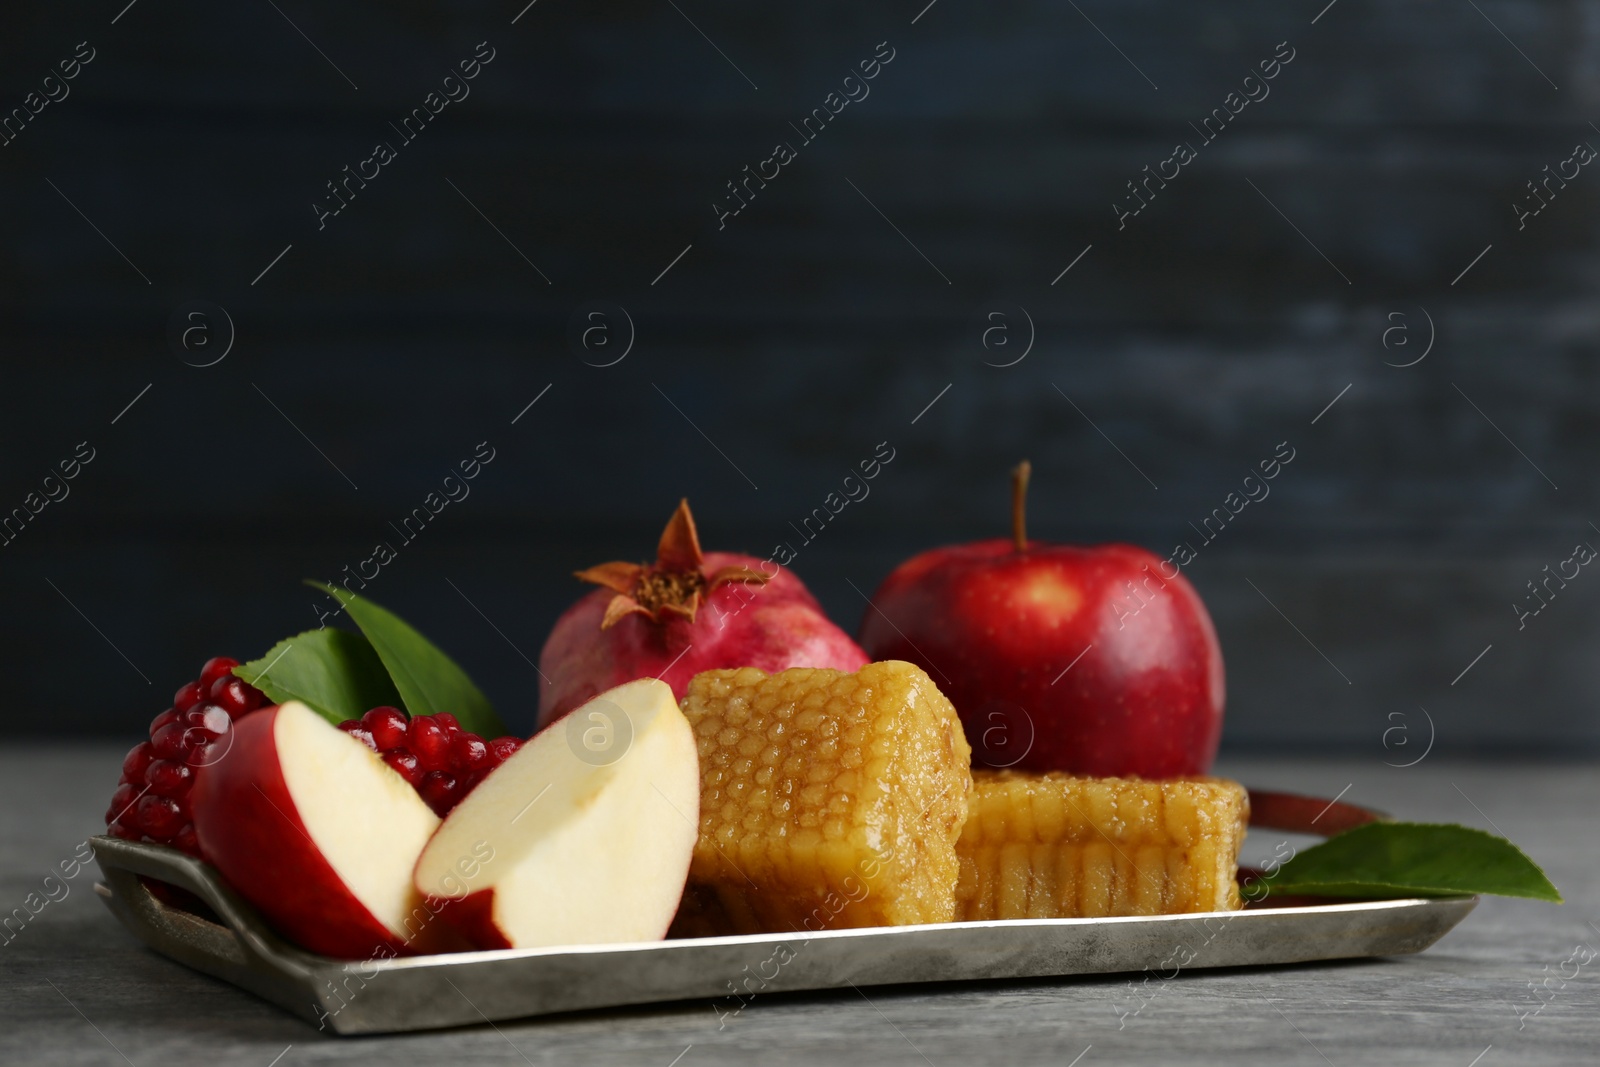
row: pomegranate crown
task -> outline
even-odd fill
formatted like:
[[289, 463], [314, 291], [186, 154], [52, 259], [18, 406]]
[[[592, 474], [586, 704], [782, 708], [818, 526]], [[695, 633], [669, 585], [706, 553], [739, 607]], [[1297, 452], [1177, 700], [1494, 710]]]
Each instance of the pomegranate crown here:
[[707, 575], [692, 513], [685, 497], [681, 501], [660, 537], [655, 563], [645, 565], [616, 560], [575, 572], [576, 578], [610, 589], [617, 594], [609, 603], [600, 625], [605, 631], [630, 614], [641, 613], [657, 624], [666, 621], [669, 615], [681, 616], [692, 622], [708, 594], [722, 584], [736, 581], [764, 585], [772, 576], [741, 565], [725, 566]]

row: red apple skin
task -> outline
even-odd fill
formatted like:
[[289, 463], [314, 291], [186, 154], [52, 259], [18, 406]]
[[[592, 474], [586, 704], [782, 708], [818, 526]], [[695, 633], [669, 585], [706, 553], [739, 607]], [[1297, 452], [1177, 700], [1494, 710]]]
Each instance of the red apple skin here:
[[[473, 892], [464, 897], [454, 898], [425, 896], [426, 906], [472, 947], [481, 950], [509, 949], [515, 947], [506, 937], [494, 919], [496, 889], [491, 887]], [[665, 939], [671, 924], [670, 917], [668, 923], [655, 938], [643, 938], [642, 940]]]
[[1020, 553], [1010, 538], [932, 549], [900, 564], [880, 586], [861, 624], [860, 642], [874, 660], [901, 659], [923, 666], [958, 710], [974, 750], [974, 763], [1105, 776], [1167, 777], [1203, 774], [1211, 767], [1220, 737], [1224, 700], [1224, 664], [1212, 620], [1195, 590], [1173, 565], [1140, 548], [1124, 544], [1073, 546], [1029, 542]]
[[656, 677], [668, 684], [677, 700], [682, 698], [692, 677], [704, 670], [750, 666], [772, 673], [793, 667], [828, 667], [852, 673], [870, 661], [864, 650], [826, 616], [816, 600], [792, 572], [755, 556], [712, 551], [704, 555], [704, 571], [709, 574], [725, 566], [742, 566], [775, 575], [763, 585], [735, 582], [712, 588], [693, 621], [673, 615], [658, 623], [641, 614], [628, 615], [603, 632], [600, 623], [615, 592], [599, 588], [579, 600], [558, 619], [540, 654], [540, 728], [560, 718], [602, 692], [638, 678]]
[[334, 958], [361, 959], [380, 954], [412, 954], [405, 941], [388, 930], [347, 888], [310, 839], [284, 780], [275, 741], [274, 724], [279, 708], [272, 707], [248, 714], [233, 722], [232, 747], [218, 764], [197, 776], [192, 795], [192, 815], [203, 856], [219, 870], [235, 890], [259, 910], [280, 934], [304, 949]]
[[493, 919], [495, 889], [490, 888], [475, 891], [462, 898], [427, 897], [427, 906], [438, 913], [439, 917], [461, 935], [474, 947], [480, 949], [508, 949], [514, 947], [504, 936]]

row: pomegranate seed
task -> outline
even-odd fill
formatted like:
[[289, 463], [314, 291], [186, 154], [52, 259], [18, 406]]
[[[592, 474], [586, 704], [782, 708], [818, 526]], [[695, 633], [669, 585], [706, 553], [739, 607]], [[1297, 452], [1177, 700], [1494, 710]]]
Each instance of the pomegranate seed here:
[[447, 730], [431, 717], [420, 716], [411, 720], [407, 730], [407, 744], [423, 769], [430, 771], [443, 771], [449, 766], [450, 735]]
[[251, 687], [240, 678], [229, 676], [218, 679], [209, 690], [209, 699], [224, 709], [231, 718], [236, 718], [252, 710], [257, 706], [253, 701]]
[[185, 712], [205, 698], [206, 693], [198, 681], [191, 681], [179, 689], [175, 695], [173, 703], [176, 710], [180, 712]]
[[200, 852], [196, 834], [192, 824], [185, 824], [177, 831], [172, 840], [172, 846], [185, 852], [198, 856]]
[[202, 669], [199, 681], [200, 686], [208, 692], [217, 680], [230, 675], [234, 668], [239, 666], [239, 661], [226, 656], [219, 656], [211, 659], [206, 662]]
[[419, 787], [423, 779], [424, 772], [420, 767], [416, 757], [408, 752], [395, 750], [387, 752], [382, 755], [384, 762], [397, 772], [414, 788]]
[[387, 751], [403, 746], [407, 736], [407, 720], [404, 714], [394, 707], [383, 706], [372, 709], [364, 714], [361, 721], [371, 733], [379, 751]]
[[358, 718], [339, 723], [339, 729], [357, 738], [374, 751], [378, 751], [378, 747], [370, 730]]
[[231, 727], [232, 717], [220, 704], [206, 703], [197, 706], [184, 713], [179, 722], [187, 727], [202, 729], [209, 735], [206, 740], [213, 736], [220, 736], [228, 732]]
[[130, 782], [124, 782], [118, 786], [114, 793], [106, 814], [106, 821], [108, 825], [123, 818], [127, 818], [129, 807], [143, 791], [143, 786], [137, 786]]
[[123, 781], [129, 782], [142, 781], [145, 770], [154, 757], [152, 745], [147, 740], [140, 743], [130, 750], [123, 762], [122, 767]]
[[162, 728], [171, 723], [179, 721], [181, 714], [176, 708], [170, 708], [156, 716], [150, 725], [149, 734], [152, 737]]
[[204, 705], [205, 711], [202, 721], [199, 725], [213, 736], [219, 737], [229, 732], [232, 724], [230, 714], [224, 709], [216, 705]]
[[497, 766], [502, 763], [517, 751], [522, 745], [521, 739], [515, 737], [507, 736], [489, 742], [490, 755], [492, 760], [492, 766]]
[[121, 839], [137, 841], [141, 836], [140, 832], [119, 821], [108, 824], [107, 834]]
[[186, 739], [189, 731], [197, 728], [188, 726], [180, 722], [174, 722], [163, 726], [153, 734], [151, 741], [153, 752], [157, 757], [167, 759], [183, 759], [191, 748]]
[[140, 829], [153, 838], [160, 839], [170, 839], [189, 819], [180, 804], [174, 798], [145, 794], [136, 805], [136, 821]]
[[461, 788], [461, 783], [455, 776], [443, 771], [432, 771], [425, 776], [418, 790], [422, 797], [435, 812], [441, 816], [445, 815], [464, 792]]
[[455, 771], [473, 774], [486, 770], [492, 765], [488, 745], [480, 736], [465, 732], [454, 735], [451, 741], [451, 761]]
[[184, 796], [189, 790], [193, 782], [194, 772], [187, 764], [170, 760], [156, 760], [151, 763], [145, 773], [145, 780], [153, 794], [165, 797], [176, 798]]
[[453, 714], [449, 713], [437, 713], [432, 716], [433, 720], [446, 729], [449, 734], [453, 736], [462, 732], [459, 722]]

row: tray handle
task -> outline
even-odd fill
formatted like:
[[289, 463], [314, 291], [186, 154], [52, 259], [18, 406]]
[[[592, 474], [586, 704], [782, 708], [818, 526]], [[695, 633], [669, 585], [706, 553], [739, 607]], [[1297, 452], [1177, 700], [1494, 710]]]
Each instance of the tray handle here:
[[161, 928], [167, 936], [178, 936], [196, 950], [241, 966], [249, 965], [250, 958], [234, 929], [161, 898], [144, 876], [124, 868], [102, 864], [103, 881], [95, 887], [110, 906], [122, 908], [136, 921], [147, 928]]
[[[205, 959], [228, 964], [255, 976], [281, 977], [286, 970], [298, 978], [309, 977], [317, 964], [327, 962], [308, 954], [273, 935], [250, 906], [219, 881], [202, 861], [175, 850], [123, 841], [106, 835], [90, 839], [105, 882], [106, 903], [147, 942], [169, 952], [174, 949]], [[146, 882], [146, 878], [195, 894], [214, 914], [217, 921], [162, 900]]]
[[1251, 807], [1249, 826], [1282, 830], [1288, 832], [1327, 837], [1376, 821], [1385, 821], [1390, 818], [1386, 813], [1335, 799], [1331, 800], [1291, 793], [1250, 789], [1248, 793]]

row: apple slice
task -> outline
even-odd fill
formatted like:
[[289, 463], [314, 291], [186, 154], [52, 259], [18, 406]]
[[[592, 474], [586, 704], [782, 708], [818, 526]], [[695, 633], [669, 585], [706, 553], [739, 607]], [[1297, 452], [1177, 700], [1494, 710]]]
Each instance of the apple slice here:
[[192, 804], [195, 829], [204, 857], [285, 936], [307, 950], [339, 958], [358, 958], [430, 950], [439, 944], [438, 930], [413, 887], [412, 872], [419, 854], [440, 822], [413, 788], [360, 740], [336, 728], [303, 704], [292, 701], [240, 717], [233, 725], [231, 747], [195, 781]]
[[493, 771], [451, 812], [418, 859], [414, 880], [430, 906], [480, 948], [517, 948], [656, 940], [665, 936], [682, 894], [698, 830], [699, 776], [696, 740], [668, 685], [656, 679], [640, 679], [604, 692], [539, 734]]

